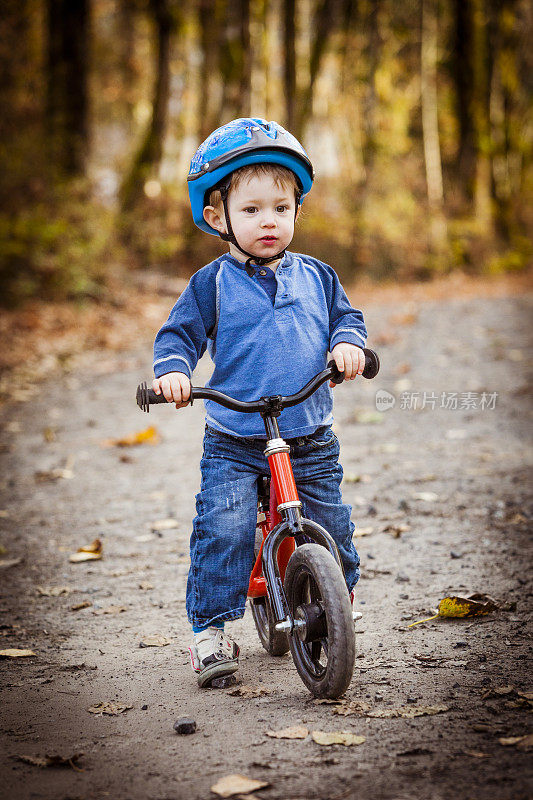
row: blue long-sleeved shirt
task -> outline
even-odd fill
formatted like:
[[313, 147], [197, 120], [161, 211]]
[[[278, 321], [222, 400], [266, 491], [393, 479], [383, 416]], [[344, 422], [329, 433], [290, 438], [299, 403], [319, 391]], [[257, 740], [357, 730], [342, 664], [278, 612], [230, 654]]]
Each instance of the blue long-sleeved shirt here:
[[[154, 371], [156, 378], [173, 371], [183, 372], [191, 377], [198, 361], [207, 349], [214, 363], [214, 371], [207, 385], [240, 400], [252, 400], [269, 395], [288, 395], [297, 391], [326, 366], [328, 352], [339, 342], [347, 342], [364, 348], [367, 334], [362, 312], [352, 307], [334, 270], [329, 266], [309, 256], [287, 252], [274, 274], [277, 285], [274, 297], [263, 277], [263, 286], [257, 267], [255, 277], [248, 276], [243, 264], [229, 254], [224, 254], [194, 274], [156, 337], [154, 347]], [[332, 423], [333, 395], [327, 384], [323, 384], [313, 395], [301, 404], [284, 410], [278, 419], [281, 434], [287, 438], [309, 435], [322, 425]], [[258, 413], [246, 414], [229, 410], [206, 399], [206, 421], [212, 428], [241, 437], [265, 437], [264, 423]]]

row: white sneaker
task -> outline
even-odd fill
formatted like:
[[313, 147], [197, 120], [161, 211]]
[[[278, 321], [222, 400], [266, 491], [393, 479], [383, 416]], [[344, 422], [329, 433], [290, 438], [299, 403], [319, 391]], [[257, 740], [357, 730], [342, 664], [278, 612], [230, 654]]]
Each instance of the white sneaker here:
[[231, 674], [238, 670], [238, 658], [240, 650], [237, 644], [220, 629], [211, 625], [205, 630], [194, 634], [194, 643], [189, 649], [192, 667], [198, 678], [198, 683], [201, 688], [209, 683], [213, 678]]

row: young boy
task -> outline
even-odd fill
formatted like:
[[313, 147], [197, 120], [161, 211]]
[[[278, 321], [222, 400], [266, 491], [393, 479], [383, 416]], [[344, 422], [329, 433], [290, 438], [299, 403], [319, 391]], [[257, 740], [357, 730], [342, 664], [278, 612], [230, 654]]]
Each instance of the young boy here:
[[[215, 367], [208, 385], [243, 401], [269, 395], [295, 393], [326, 365], [328, 350], [347, 380], [363, 372], [366, 331], [361, 312], [351, 306], [333, 268], [308, 256], [286, 252], [303, 199], [312, 186], [314, 170], [301, 144], [278, 124], [258, 119], [237, 119], [214, 131], [199, 148], [192, 161], [188, 181], [193, 216], [196, 226], [229, 242], [229, 251], [195, 273], [155, 339], [153, 389], [180, 408], [188, 404], [192, 372], [207, 346]], [[191, 563], [188, 577], [186, 606], [195, 639], [189, 653], [200, 686], [205, 686], [215, 677], [237, 671], [239, 648], [224, 632], [224, 623], [244, 616], [248, 584], [254, 558], [258, 476], [270, 473], [264, 453], [266, 435], [261, 415], [237, 413], [206, 400], [206, 425], [199, 491], [190, 545]], [[359, 578], [359, 558], [352, 541], [351, 507], [341, 502], [342, 467], [338, 464], [339, 444], [332, 430], [332, 385], [324, 385], [305, 402], [282, 412], [278, 420], [281, 435], [291, 446], [292, 464], [304, 516], [312, 518], [331, 533], [338, 546], [350, 593]]]

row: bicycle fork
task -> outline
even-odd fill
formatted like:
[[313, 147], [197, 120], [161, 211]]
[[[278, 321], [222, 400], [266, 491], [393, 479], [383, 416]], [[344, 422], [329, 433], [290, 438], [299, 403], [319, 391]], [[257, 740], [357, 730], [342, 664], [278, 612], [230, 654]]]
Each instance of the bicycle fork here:
[[277, 397], [263, 398], [270, 402], [262, 415], [267, 435], [267, 441], [264, 453], [269, 463], [272, 484], [271, 488], [277, 499], [277, 510], [283, 520], [272, 529], [263, 542], [262, 555], [263, 574], [267, 584], [276, 630], [291, 633], [303, 623], [293, 618], [284, 593], [283, 584], [279, 571], [277, 558], [280, 545], [288, 537], [296, 537], [304, 534], [316, 543], [325, 547], [331, 554], [339, 565], [344, 576], [343, 565], [335, 542], [329, 533], [318, 524], [302, 517], [302, 505], [298, 495], [289, 455], [290, 447], [281, 436], [277, 422], [280, 411], [276, 406]]

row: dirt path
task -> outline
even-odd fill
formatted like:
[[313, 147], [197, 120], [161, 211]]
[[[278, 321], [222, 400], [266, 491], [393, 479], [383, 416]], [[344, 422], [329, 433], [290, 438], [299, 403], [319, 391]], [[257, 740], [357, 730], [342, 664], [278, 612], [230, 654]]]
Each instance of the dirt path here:
[[[35, 400], [8, 406], [3, 421], [1, 525], [5, 559], [23, 559], [18, 565], [1, 568], [3, 626], [0, 648], [32, 648], [35, 657], [0, 660], [2, 679], [1, 783], [6, 798], [173, 800], [210, 798], [210, 787], [224, 775], [238, 772], [270, 784], [253, 795], [264, 800], [339, 799], [524, 800], [529, 795], [526, 742], [503, 745], [498, 739], [529, 734], [528, 700], [516, 693], [529, 691], [527, 623], [532, 591], [527, 546], [531, 408], [528, 384], [530, 298], [516, 297], [428, 301], [397, 306], [364, 304], [371, 341], [382, 357], [383, 371], [374, 382], [359, 381], [336, 389], [337, 426], [346, 476], [344, 491], [362, 535], [356, 540], [363, 566], [356, 599], [364, 617], [357, 627], [358, 659], [347, 701], [363, 700], [372, 711], [439, 705], [447, 710], [411, 719], [340, 715], [336, 706], [313, 703], [288, 657], [271, 660], [260, 647], [250, 614], [229, 629], [242, 646], [241, 682], [262, 691], [252, 697], [197, 689], [187, 658], [188, 633], [184, 608], [189, 528], [198, 484], [203, 412], [201, 403], [178, 414], [171, 408], [157, 408], [144, 417], [133, 402], [135, 385], [150, 373], [150, 346], [129, 354], [88, 359], [86, 369], [41, 387]], [[428, 616], [445, 594], [489, 593], [504, 605], [499, 611], [480, 619], [435, 620], [408, 629], [410, 623]], [[299, 724], [311, 730], [348, 731], [367, 737], [361, 745], [323, 747], [311, 740], [272, 739], [265, 732]], [[130, 448], [101, 447], [102, 440], [142, 429], [150, 422], [158, 427], [161, 443]], [[81, 753], [80, 769], [39, 767], [13, 760], [12, 756]], [[104, 541], [103, 560], [71, 565], [68, 555], [97, 537]], [[120, 716], [95, 716], [86, 709], [103, 701], [133, 706]], [[376, 419], [375, 394], [377, 389], [394, 393], [397, 404]], [[195, 735], [178, 737], [172, 723], [186, 714], [198, 721]], [[170, 646], [139, 648], [141, 638], [158, 633], [172, 640]], [[172, 517], [179, 527], [151, 533], [152, 522]], [[41, 596], [36, 587], [68, 587], [69, 595]], [[204, 360], [194, 378], [197, 385], [205, 381], [210, 367]], [[440, 407], [443, 392], [449, 403], [458, 391], [458, 409]], [[120, 613], [99, 614], [113, 605], [126, 608]], [[75, 612], [69, 608], [86, 601], [92, 605]]]

